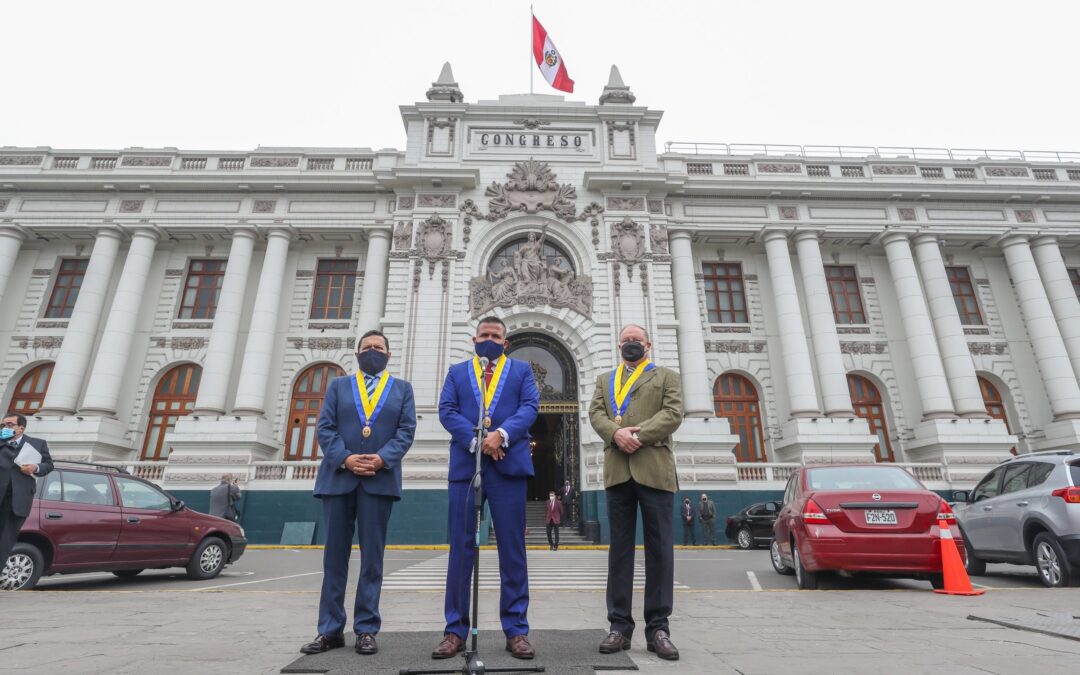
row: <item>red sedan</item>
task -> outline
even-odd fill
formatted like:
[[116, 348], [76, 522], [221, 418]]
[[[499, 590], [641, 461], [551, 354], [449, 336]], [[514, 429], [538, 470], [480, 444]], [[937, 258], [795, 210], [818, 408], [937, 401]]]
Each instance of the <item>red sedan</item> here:
[[781, 510], [774, 525], [770, 556], [774, 569], [781, 574], [795, 574], [799, 589], [816, 589], [820, 572], [833, 571], [926, 579], [936, 588], [942, 588], [942, 565], [938, 521], [946, 520], [963, 557], [964, 546], [952, 510], [941, 496], [929, 490], [902, 467], [879, 464], [875, 465], [835, 465], [799, 468], [790, 478], [786, 487]]

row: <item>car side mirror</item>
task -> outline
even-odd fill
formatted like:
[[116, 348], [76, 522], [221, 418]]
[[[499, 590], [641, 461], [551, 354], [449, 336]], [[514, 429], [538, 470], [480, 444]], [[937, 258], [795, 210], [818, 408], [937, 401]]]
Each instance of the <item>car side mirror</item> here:
[[957, 490], [952, 492], [952, 501], [960, 503], [965, 503], [969, 501], [970, 495], [969, 491], [965, 490]]
[[177, 500], [172, 502], [172, 512], [179, 512], [185, 508], [185, 502], [181, 500]]

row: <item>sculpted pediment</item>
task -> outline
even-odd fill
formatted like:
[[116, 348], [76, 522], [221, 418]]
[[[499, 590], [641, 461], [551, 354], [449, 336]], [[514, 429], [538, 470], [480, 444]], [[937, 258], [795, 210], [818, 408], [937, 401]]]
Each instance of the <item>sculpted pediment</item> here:
[[604, 211], [603, 207], [593, 202], [579, 214], [576, 208], [576, 188], [569, 184], [559, 184], [547, 163], [534, 159], [515, 163], [511, 172], [506, 176], [509, 180], [502, 184], [493, 181], [485, 190], [485, 196], [489, 198], [487, 214], [483, 213], [473, 200], [465, 200], [460, 210], [467, 216], [492, 222], [500, 220], [515, 212], [533, 215], [547, 210], [566, 222], [583, 221]]

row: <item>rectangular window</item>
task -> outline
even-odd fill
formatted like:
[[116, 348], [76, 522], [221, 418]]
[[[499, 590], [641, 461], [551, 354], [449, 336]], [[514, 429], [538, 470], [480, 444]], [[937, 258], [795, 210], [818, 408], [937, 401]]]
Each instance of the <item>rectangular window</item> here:
[[226, 260], [196, 259], [190, 261], [179, 314], [179, 319], [213, 319], [215, 315], [218, 301], [225, 274]]
[[709, 323], [748, 323], [741, 263], [703, 263], [703, 272], [706, 303]]
[[1071, 280], [1075, 292], [1076, 292], [1078, 299], [1080, 299], [1080, 269], [1076, 268], [1069, 268], [1068, 271], [1070, 280]]
[[834, 319], [837, 324], [866, 324], [866, 318], [864, 313], [856, 270], [854, 266], [824, 266], [825, 274], [834, 310]]
[[70, 318], [83, 281], [88, 264], [88, 259], [63, 259], [45, 314], [45, 318]]
[[319, 260], [313, 295], [310, 318], [316, 320], [351, 319], [358, 260], [354, 259]]
[[968, 269], [964, 267], [946, 267], [947, 275], [962, 325], [984, 325], [979, 308], [974, 287], [972, 283]]

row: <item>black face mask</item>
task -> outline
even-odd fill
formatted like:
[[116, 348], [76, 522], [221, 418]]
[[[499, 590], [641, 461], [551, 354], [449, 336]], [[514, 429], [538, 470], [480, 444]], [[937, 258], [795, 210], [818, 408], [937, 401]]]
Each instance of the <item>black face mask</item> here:
[[621, 354], [624, 360], [628, 362], [636, 362], [642, 359], [645, 354], [645, 349], [642, 343], [635, 341], [630, 341], [623, 344], [621, 348]]
[[371, 349], [357, 353], [357, 358], [360, 369], [365, 373], [369, 375], [376, 375], [384, 371], [390, 356], [386, 353]]

